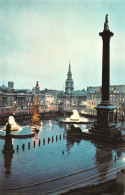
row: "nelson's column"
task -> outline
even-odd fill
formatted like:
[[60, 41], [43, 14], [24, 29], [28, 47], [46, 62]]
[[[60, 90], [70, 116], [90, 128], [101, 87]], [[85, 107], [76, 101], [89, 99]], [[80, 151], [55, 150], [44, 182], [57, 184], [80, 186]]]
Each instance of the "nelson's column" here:
[[104, 28], [103, 32], [102, 32], [98, 34], [102, 37], [103, 44], [102, 63], [102, 96], [100, 104], [96, 106], [97, 114], [97, 122], [95, 122], [90, 130], [90, 132], [100, 137], [106, 138], [107, 140], [107, 138], [111, 139], [115, 137], [119, 137], [119, 136], [121, 133], [113, 122], [113, 115], [115, 107], [110, 103], [109, 96], [110, 77], [110, 39], [113, 35], [113, 33], [109, 30], [108, 21], [108, 15], [106, 15], [105, 19]]

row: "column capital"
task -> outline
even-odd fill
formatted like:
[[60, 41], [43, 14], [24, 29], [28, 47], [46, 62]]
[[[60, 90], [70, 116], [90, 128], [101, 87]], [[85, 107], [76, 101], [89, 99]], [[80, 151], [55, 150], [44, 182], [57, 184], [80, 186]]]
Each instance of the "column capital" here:
[[109, 38], [115, 34], [113, 33], [112, 32], [108, 30], [109, 31], [104, 31], [99, 33], [100, 36], [102, 36], [102, 38]]

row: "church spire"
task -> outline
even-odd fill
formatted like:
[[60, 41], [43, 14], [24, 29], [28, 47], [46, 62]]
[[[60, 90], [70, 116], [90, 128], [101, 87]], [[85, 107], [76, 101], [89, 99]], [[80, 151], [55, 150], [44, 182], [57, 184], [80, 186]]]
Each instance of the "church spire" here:
[[74, 90], [74, 82], [72, 78], [71, 68], [70, 61], [69, 62], [69, 67], [67, 77], [65, 84], [65, 92], [68, 93], [72, 93]]
[[71, 73], [71, 69], [70, 60], [69, 63], [69, 68], [68, 73], [72, 74]]

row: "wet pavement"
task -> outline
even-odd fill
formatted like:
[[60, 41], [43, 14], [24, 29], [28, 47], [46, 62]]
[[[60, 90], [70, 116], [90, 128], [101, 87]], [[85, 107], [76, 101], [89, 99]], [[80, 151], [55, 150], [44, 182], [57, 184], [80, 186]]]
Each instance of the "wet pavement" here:
[[[57, 193], [62, 192], [69, 189], [80, 186], [85, 186], [89, 184], [107, 180], [108, 179], [116, 177], [117, 171], [125, 167], [125, 163], [124, 159], [125, 155], [125, 147], [119, 148], [103, 145], [100, 143], [95, 143], [91, 141], [82, 139], [81, 140], [76, 138], [74, 139], [67, 138], [67, 130], [69, 127], [68, 125], [60, 123], [54, 119], [52, 120], [45, 120], [41, 122], [41, 127], [39, 133], [35, 133], [35, 137], [26, 139], [13, 139], [12, 141], [15, 152], [9, 157], [1, 152], [4, 148], [5, 140], [0, 139], [0, 194], [12, 194], [16, 192], [18, 193], [22, 192], [28, 194], [53, 194]], [[20, 125], [23, 129], [12, 133], [22, 135], [31, 133], [31, 130], [28, 125]], [[91, 126], [85, 125], [80, 124], [79, 127], [83, 130]], [[118, 125], [125, 131], [125, 122]], [[3, 126], [0, 129], [0, 134], [4, 136]], [[24, 143], [25, 147], [21, 148]], [[115, 162], [115, 156], [116, 155], [117, 159]], [[19, 148], [17, 151], [17, 144]], [[30, 147], [28, 146], [30, 141]]]

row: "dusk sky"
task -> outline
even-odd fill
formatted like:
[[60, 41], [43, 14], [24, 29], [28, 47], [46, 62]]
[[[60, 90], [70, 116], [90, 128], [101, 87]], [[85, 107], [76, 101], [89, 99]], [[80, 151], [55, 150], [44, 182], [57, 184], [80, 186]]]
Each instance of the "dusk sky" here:
[[63, 90], [68, 71], [69, 61], [71, 62], [72, 78], [73, 76], [75, 90], [86, 88], [89, 86], [97, 86], [101, 85], [102, 57], [102, 40], [98, 32], [102, 32], [104, 27], [105, 15], [108, 14], [109, 24], [109, 28], [115, 34], [111, 39], [111, 53], [110, 57], [111, 71], [110, 83], [114, 85], [117, 84], [125, 84], [125, 0], [45, 0], [0, 0], [0, 85], [4, 84], [7, 85], [8, 81], [14, 81], [15, 88], [31, 88], [36, 85], [36, 81], [39, 81], [40, 88], [41, 90], [47, 88], [52, 89]]

